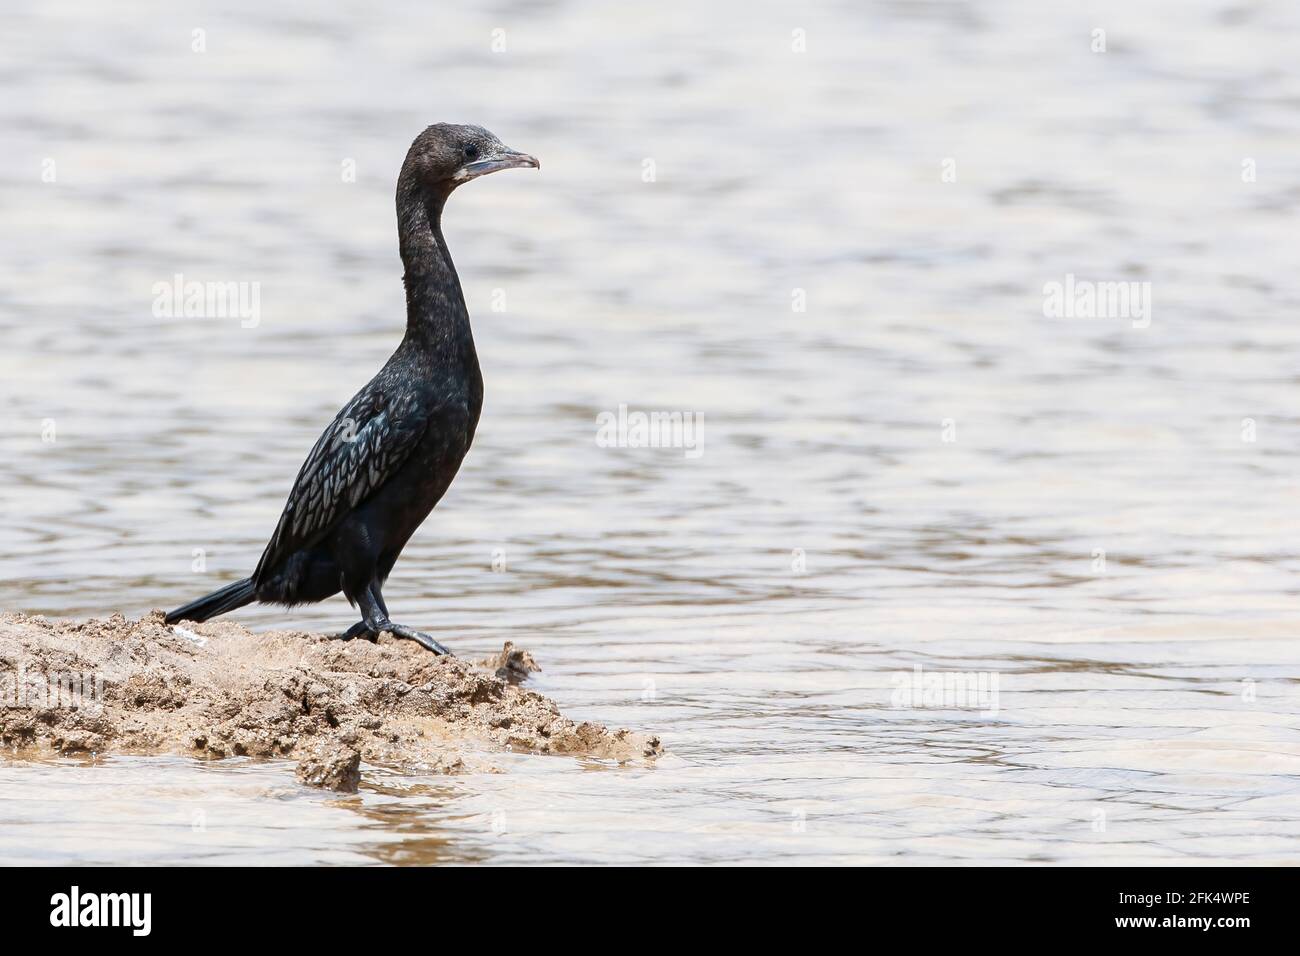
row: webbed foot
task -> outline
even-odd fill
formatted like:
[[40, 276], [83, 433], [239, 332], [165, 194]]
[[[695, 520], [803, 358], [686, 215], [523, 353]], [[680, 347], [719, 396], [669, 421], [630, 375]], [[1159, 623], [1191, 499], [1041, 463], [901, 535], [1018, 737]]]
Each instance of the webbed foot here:
[[350, 641], [358, 637], [363, 637], [376, 643], [378, 637], [378, 632], [374, 630], [364, 621], [360, 621], [353, 625], [345, 632], [341, 634], [331, 636], [331, 639], [346, 641]]
[[379, 630], [388, 632], [399, 638], [415, 641], [428, 650], [437, 655], [444, 656], [454, 656], [446, 647], [429, 635], [420, 631], [388, 621], [379, 626]]

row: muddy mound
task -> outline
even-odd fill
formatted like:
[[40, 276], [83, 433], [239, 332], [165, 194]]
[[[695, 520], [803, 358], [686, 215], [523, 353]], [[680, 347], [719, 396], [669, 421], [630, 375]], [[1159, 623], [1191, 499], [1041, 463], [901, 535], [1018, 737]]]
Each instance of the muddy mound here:
[[254, 633], [235, 623], [219, 622], [168, 627], [158, 612], [135, 622], [116, 614], [107, 620], [59, 621], [19, 614], [0, 614], [0, 744], [13, 748], [47, 748], [62, 752], [188, 753], [215, 758], [238, 755], [297, 759], [299, 780], [335, 789], [355, 790], [362, 760], [422, 772], [454, 772], [491, 766], [480, 754], [505, 749], [626, 761], [653, 759], [662, 751], [658, 738], [565, 718], [551, 700], [518, 685], [536, 665], [529, 653], [507, 644], [499, 656], [478, 663], [432, 655], [415, 644], [383, 636], [379, 643], [332, 641], [322, 635], [293, 631]]

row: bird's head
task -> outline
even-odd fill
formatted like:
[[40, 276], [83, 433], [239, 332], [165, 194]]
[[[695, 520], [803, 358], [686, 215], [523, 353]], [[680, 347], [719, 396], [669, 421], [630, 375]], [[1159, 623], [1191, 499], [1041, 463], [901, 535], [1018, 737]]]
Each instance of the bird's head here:
[[507, 148], [494, 134], [477, 125], [435, 124], [424, 130], [412, 143], [403, 166], [402, 175], [424, 188], [437, 193], [448, 194], [459, 185], [486, 174], [506, 169], [525, 167], [541, 168], [536, 157]]

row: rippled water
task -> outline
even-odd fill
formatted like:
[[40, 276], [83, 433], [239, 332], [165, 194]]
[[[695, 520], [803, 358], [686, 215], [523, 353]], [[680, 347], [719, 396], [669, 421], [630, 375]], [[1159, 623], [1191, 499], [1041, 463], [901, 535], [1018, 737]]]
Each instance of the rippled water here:
[[[200, 13], [157, 2], [129, 25], [109, 6], [38, 4], [5, 14], [0, 268], [0, 607], [76, 617], [172, 606], [251, 570], [318, 430], [394, 348], [404, 321], [391, 191], [409, 139], [429, 121], [481, 122], [544, 165], [472, 184], [452, 198], [445, 223], [472, 313], [488, 393], [476, 444], [452, 490], [400, 561], [385, 593], [397, 619], [425, 627], [462, 654], [484, 654], [508, 638], [531, 648], [545, 669], [535, 684], [574, 716], [660, 732], [673, 754], [653, 769], [615, 769], [558, 758], [501, 756], [509, 774], [424, 779], [370, 771], [358, 797], [299, 789], [283, 765], [156, 758], [0, 764], [0, 860], [108, 862], [765, 861], [832, 862], [1300, 862], [1300, 651], [1298, 610], [1300, 281], [1292, 263], [1300, 189], [1300, 8], [1260, 2], [1098, 3], [1076, 12], [1029, 1], [912, 3], [528, 4], [303, 8], [300, 15], [249, 2]], [[703, 415], [703, 453], [597, 446], [595, 416], [620, 406]], [[260, 283], [260, 321], [155, 317], [153, 286], [180, 273], [188, 280]], [[1064, 278], [1150, 282], [1152, 319], [1045, 317], [1044, 285]], [[997, 712], [948, 697], [895, 706], [915, 667], [997, 681]], [[312, 609], [239, 611], [249, 625], [347, 626], [354, 615], [340, 598]]]

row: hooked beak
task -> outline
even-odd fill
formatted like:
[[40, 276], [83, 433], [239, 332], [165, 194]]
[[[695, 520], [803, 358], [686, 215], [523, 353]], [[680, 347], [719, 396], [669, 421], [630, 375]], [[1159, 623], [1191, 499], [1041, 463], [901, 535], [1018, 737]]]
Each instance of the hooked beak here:
[[540, 168], [540, 163], [535, 157], [521, 152], [506, 151], [490, 157], [466, 164], [457, 171], [454, 178], [457, 182], [465, 182], [484, 175], [506, 169], [517, 168]]

